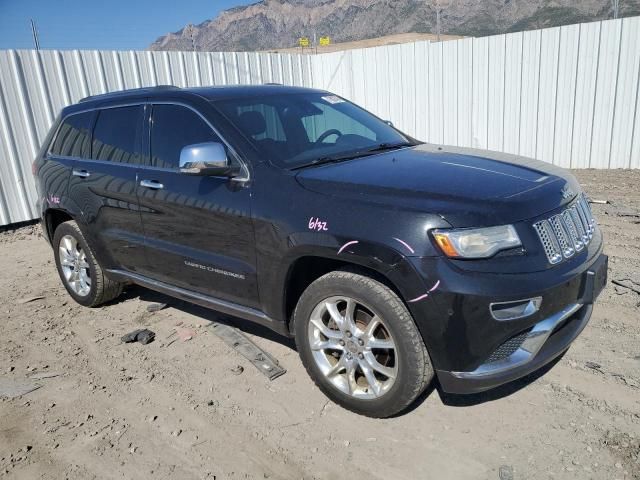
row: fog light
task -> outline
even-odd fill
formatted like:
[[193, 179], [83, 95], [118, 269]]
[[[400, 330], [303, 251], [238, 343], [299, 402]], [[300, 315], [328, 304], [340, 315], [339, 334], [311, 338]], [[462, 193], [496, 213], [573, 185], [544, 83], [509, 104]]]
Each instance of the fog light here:
[[535, 298], [505, 302], [490, 303], [490, 310], [493, 318], [500, 321], [505, 321], [518, 319], [527, 317], [536, 313], [539, 309], [542, 302], [542, 297], [536, 297]]

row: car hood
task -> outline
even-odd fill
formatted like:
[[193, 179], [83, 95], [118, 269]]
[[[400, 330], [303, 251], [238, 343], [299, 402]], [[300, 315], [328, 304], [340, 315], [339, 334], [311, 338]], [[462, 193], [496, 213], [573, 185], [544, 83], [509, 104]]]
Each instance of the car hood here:
[[408, 209], [440, 215], [455, 227], [484, 226], [511, 223], [536, 217], [570, 202], [580, 190], [578, 183], [568, 172], [544, 162], [508, 154], [463, 148], [424, 144], [417, 146], [303, 170], [297, 174], [297, 180], [306, 189], [347, 201], [375, 203], [398, 209]]

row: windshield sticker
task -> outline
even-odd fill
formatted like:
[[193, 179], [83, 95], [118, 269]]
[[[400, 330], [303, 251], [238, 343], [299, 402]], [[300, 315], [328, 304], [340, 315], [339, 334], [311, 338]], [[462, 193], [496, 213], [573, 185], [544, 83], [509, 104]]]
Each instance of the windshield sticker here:
[[335, 95], [329, 95], [331, 96], [326, 96], [322, 97], [322, 99], [331, 104], [338, 104], [343, 103], [346, 101], [341, 98]]
[[309, 221], [308, 227], [310, 230], [321, 231], [328, 231], [328, 229], [327, 222], [322, 221], [318, 218], [311, 217]]
[[427, 298], [431, 292], [435, 291], [438, 287], [440, 283], [439, 279], [430, 290], [426, 293], [414, 299], [407, 301], [410, 303], [414, 303]]
[[338, 254], [340, 254], [348, 247], [359, 243], [359, 241], [351, 241], [346, 243], [339, 249]]

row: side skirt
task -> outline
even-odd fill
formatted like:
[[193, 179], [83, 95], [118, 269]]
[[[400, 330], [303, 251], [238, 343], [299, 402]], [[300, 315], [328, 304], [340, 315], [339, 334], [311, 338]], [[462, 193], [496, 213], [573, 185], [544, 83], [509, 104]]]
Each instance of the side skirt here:
[[111, 269], [106, 271], [114, 280], [123, 281], [127, 281], [158, 292], [205, 307], [223, 313], [250, 321], [266, 327], [284, 336], [290, 337], [291, 336], [284, 322], [274, 320], [263, 312], [259, 310], [185, 289], [168, 284], [142, 275], [127, 271], [118, 269]]

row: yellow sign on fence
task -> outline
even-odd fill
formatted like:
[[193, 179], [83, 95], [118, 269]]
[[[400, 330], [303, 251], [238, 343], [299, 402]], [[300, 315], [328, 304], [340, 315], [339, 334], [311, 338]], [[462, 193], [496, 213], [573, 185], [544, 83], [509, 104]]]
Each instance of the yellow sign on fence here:
[[328, 36], [324, 36], [319, 38], [319, 45], [322, 46], [327, 46], [331, 44], [331, 38]]
[[309, 47], [310, 43], [309, 38], [307, 37], [300, 37], [298, 41], [299, 41], [299, 45], [302, 47]]

